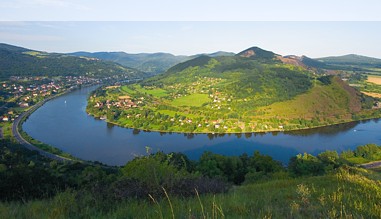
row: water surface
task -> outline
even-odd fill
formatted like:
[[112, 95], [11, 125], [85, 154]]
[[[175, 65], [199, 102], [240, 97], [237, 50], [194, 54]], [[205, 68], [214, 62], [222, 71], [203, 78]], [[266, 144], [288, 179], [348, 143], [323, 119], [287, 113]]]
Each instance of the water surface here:
[[98, 161], [111, 165], [122, 165], [137, 156], [146, 154], [146, 146], [150, 147], [152, 152], [158, 151], [171, 152], [183, 152], [192, 159], [197, 159], [205, 151], [211, 151], [215, 153], [226, 155], [239, 155], [243, 153], [251, 154], [257, 150], [264, 154], [271, 156], [275, 159], [287, 163], [290, 157], [303, 152], [314, 154], [327, 150], [335, 150], [339, 152], [369, 143], [381, 144], [381, 124], [376, 120], [361, 122], [356, 122], [309, 130], [283, 133], [283, 132], [247, 134], [190, 134], [147, 132], [115, 126], [87, 115], [85, 111], [88, 94], [97, 87], [87, 87], [59, 97], [46, 103], [32, 114], [23, 125], [23, 129], [31, 136], [38, 140], [51, 145], [84, 160]]

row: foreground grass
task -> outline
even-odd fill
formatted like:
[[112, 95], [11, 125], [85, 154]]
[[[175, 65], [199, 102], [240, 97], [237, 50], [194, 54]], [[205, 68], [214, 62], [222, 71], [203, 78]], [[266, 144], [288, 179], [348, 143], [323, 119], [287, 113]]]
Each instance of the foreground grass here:
[[24, 204], [14, 202], [10, 203], [0, 203], [0, 218], [7, 218], [138, 218], [243, 218], [367, 218], [381, 218], [381, 185], [379, 181], [381, 175], [376, 172], [355, 168], [342, 168], [335, 173], [317, 177], [273, 179], [233, 188], [230, 192], [223, 194], [195, 196], [190, 198], [173, 197], [169, 193], [167, 198], [157, 199], [153, 197], [148, 197], [144, 200], [130, 200], [110, 203], [95, 198], [90, 194], [82, 194], [78, 192], [68, 191], [59, 194], [52, 199], [46, 200], [31, 201]]

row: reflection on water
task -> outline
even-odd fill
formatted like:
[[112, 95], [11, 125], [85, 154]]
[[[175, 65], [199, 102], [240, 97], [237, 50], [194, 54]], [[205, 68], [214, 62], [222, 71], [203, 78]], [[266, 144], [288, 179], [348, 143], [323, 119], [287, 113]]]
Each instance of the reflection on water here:
[[322, 127], [309, 129], [304, 130], [292, 131], [285, 132], [285, 134], [297, 136], [307, 136], [317, 134], [324, 136], [333, 136], [352, 129], [361, 123], [357, 121], [353, 121], [355, 122], [351, 122], [340, 124]]
[[[381, 124], [376, 120], [361, 122], [355, 122], [307, 130], [288, 132], [251, 133], [225, 134], [216, 133], [202, 134], [191, 134], [143, 131], [135, 129], [122, 128], [87, 115], [85, 111], [87, 94], [94, 88], [85, 88], [57, 98], [47, 103], [32, 114], [23, 125], [23, 129], [34, 138], [54, 146], [81, 159], [96, 161], [112, 165], [122, 165], [136, 156], [146, 154], [146, 146], [150, 147], [153, 152], [159, 151], [168, 152], [183, 152], [191, 158], [196, 159], [205, 151], [228, 155], [239, 155], [244, 153], [251, 154], [256, 150], [283, 162], [287, 163], [290, 157], [303, 152], [315, 154], [327, 150], [341, 151], [354, 148], [359, 145], [370, 143], [381, 144], [380, 134]], [[67, 101], [66, 106], [63, 101]]]

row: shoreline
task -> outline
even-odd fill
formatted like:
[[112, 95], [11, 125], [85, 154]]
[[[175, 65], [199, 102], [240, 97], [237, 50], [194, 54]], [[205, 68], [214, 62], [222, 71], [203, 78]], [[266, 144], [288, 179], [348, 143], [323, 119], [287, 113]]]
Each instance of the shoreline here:
[[263, 133], [263, 134], [275, 132], [277, 133], [281, 133], [294, 132], [311, 130], [316, 129], [329, 127], [338, 125], [342, 125], [354, 122], [360, 122], [373, 120], [377, 119], [381, 119], [381, 117], [376, 117], [368, 118], [360, 120], [353, 120], [344, 122], [334, 123], [333, 124], [317, 126], [306, 128], [297, 129], [285, 130], [276, 129], [259, 131], [241, 132], [195, 132], [173, 131], [156, 130], [152, 129], [144, 129], [131, 127], [123, 126], [117, 123], [108, 121], [109, 120], [100, 119], [100, 117], [97, 117], [92, 114], [88, 113], [86, 109], [86, 114], [96, 119], [99, 119], [105, 122], [119, 127], [129, 129], [133, 129], [148, 132], [168, 133], [187, 134], [216, 134], [214, 135], [223, 134], [248, 134], [250, 133], [255, 134], [259, 134]]
[[[63, 92], [47, 98], [39, 102], [32, 106], [24, 112], [17, 117], [12, 124], [12, 134], [16, 141], [27, 149], [33, 151], [37, 151], [41, 155], [48, 158], [62, 162], [81, 162], [88, 163], [88, 162], [75, 157], [67, 157], [57, 154], [46, 151], [28, 141], [23, 137], [21, 133], [25, 133], [28, 137], [33, 138], [22, 129], [22, 125], [31, 114], [41, 107], [47, 102], [54, 99], [72, 92], [82, 88], [91, 86], [95, 86], [98, 84], [94, 84], [90, 85], [86, 85], [69, 89]], [[60, 149], [53, 146], [47, 144], [43, 142], [40, 142], [52, 148]]]

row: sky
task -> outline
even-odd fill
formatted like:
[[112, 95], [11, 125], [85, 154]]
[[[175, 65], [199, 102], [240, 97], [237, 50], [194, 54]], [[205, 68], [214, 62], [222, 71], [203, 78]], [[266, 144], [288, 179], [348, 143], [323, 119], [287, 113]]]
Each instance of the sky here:
[[166, 52], [178, 55], [190, 55], [220, 51], [239, 52], [254, 45], [281, 55], [305, 55], [311, 57], [337, 56], [347, 54], [357, 54], [381, 58], [381, 12], [381, 2], [377, 0], [330, 0], [311, 1], [290, 0], [286, 1], [272, 0], [263, 1], [251, 0], [238, 0], [232, 1], [218, 0], [150, 0], [39, 0], [1, 0], [0, 9], [0, 42], [48, 52], [103, 51], [123, 51], [129, 53], [141, 53]]

